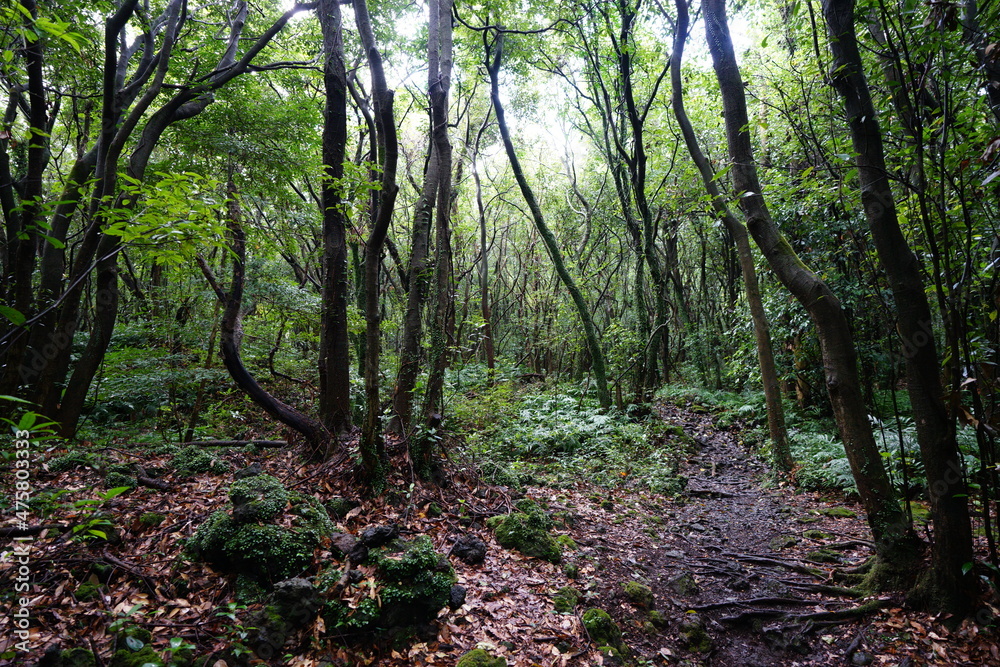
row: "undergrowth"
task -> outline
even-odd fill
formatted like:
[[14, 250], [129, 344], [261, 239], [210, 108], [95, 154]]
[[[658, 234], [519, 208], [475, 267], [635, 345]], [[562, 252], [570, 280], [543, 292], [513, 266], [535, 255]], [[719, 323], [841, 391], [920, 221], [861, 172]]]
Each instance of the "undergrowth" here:
[[581, 480], [605, 487], [627, 486], [645, 488], [655, 492], [672, 493], [683, 487], [677, 476], [677, 460], [683, 453], [685, 441], [678, 429], [671, 429], [647, 409], [602, 410], [593, 398], [574, 386], [518, 385], [516, 380], [506, 379], [492, 384], [464, 385], [465, 392], [452, 398], [447, 429], [461, 437], [484, 478], [490, 483], [518, 487], [529, 484], [568, 487]]

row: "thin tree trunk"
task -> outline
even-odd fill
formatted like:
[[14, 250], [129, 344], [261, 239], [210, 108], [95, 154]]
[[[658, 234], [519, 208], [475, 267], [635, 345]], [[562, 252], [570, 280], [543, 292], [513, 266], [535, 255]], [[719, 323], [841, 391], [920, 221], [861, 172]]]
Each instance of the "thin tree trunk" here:
[[398, 155], [397, 135], [393, 111], [393, 91], [387, 87], [381, 55], [377, 48], [365, 0], [354, 0], [356, 22], [367, 54], [372, 78], [372, 93], [378, 134], [377, 144], [382, 155], [382, 185], [377, 209], [367, 244], [364, 264], [366, 337], [365, 379], [366, 413], [361, 435], [360, 450], [365, 477], [375, 491], [379, 492], [385, 483], [386, 457], [383, 438], [380, 432], [381, 405], [380, 401], [379, 374], [381, 344], [379, 308], [379, 278], [382, 249], [385, 243], [398, 189], [396, 182]]
[[769, 433], [772, 444], [772, 462], [780, 471], [788, 472], [794, 464], [789, 448], [779, 381], [774, 358], [768, 320], [762, 302], [747, 229], [731, 212], [719, 188], [715, 174], [699, 145], [684, 106], [681, 70], [684, 45], [687, 39], [689, 16], [686, 0], [675, 0], [677, 19], [671, 67], [671, 80], [673, 88], [672, 106], [689, 152], [699, 171], [706, 188], [712, 199], [714, 209], [724, 223], [737, 249], [747, 300], [753, 322], [754, 333], [768, 417]]
[[320, 397], [320, 415], [327, 429], [334, 433], [345, 433], [351, 425], [350, 390], [350, 350], [347, 321], [348, 287], [346, 224], [341, 192], [347, 137], [347, 76], [343, 53], [342, 22], [339, 4], [336, 0], [321, 0], [317, 9], [323, 36], [325, 58], [324, 83], [326, 97], [322, 143], [324, 174], [321, 190], [323, 222], [323, 266], [324, 276], [322, 294], [319, 365]]
[[740, 204], [748, 222], [748, 229], [778, 278], [806, 309], [817, 328], [822, 352], [827, 388], [848, 459], [873, 535], [882, 567], [896, 567], [894, 573], [904, 575], [911, 570], [916, 554], [910, 528], [895, 498], [870, 426], [867, 409], [862, 399], [856, 352], [849, 324], [839, 301], [826, 284], [799, 259], [772, 219], [762, 196], [748, 130], [749, 124], [743, 83], [737, 64], [726, 17], [725, 0], [704, 0], [706, 35], [723, 100], [726, 130], [735, 188], [740, 194]]
[[511, 139], [499, 93], [499, 71], [502, 57], [503, 33], [495, 34], [495, 42], [487, 45], [487, 67], [491, 82], [491, 95], [503, 143], [516, 180], [532, 214], [532, 218], [561, 281], [570, 294], [582, 323], [593, 370], [599, 402], [602, 408], [611, 408], [611, 398], [608, 388], [604, 356], [590, 310], [573, 278], [566, 267], [554, 235], [548, 227], [535, 197], [525, 177]]
[[918, 442], [925, 469], [933, 523], [932, 563], [925, 582], [930, 603], [943, 611], [962, 614], [969, 610], [976, 593], [976, 579], [971, 569], [963, 571], [973, 559], [971, 532], [964, 475], [953, 422], [945, 406], [931, 313], [925, 290], [919, 261], [910, 248], [900, 227], [885, 163], [881, 131], [869, 90], [857, 42], [854, 20], [855, 0], [823, 0], [822, 5], [830, 36], [832, 84], [844, 99], [861, 189], [862, 203], [881, 263], [886, 271], [896, 307], [898, 332], [901, 338], [908, 392], [913, 410]]

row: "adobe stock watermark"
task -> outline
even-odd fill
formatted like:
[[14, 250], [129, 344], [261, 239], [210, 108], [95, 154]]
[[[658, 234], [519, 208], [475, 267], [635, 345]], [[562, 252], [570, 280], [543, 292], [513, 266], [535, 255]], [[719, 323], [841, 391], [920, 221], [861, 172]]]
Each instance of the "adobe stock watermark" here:
[[[31, 646], [30, 628], [31, 624], [31, 589], [32, 567], [31, 553], [33, 537], [29, 536], [13, 537], [13, 549], [3, 552], [11, 564], [13, 587], [10, 616], [11, 630], [13, 635], [11, 644], [16, 651], [26, 653], [30, 652]], [[29, 504], [32, 494], [31, 472], [32, 460], [32, 444], [29, 430], [17, 430], [14, 435], [14, 446], [15, 458], [13, 469], [14, 478], [12, 506], [17, 528], [23, 531], [27, 529], [30, 515]]]

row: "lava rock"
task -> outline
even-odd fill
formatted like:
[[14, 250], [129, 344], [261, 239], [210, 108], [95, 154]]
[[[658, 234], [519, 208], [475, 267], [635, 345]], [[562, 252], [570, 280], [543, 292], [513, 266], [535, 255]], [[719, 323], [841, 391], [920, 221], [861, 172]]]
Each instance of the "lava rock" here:
[[355, 536], [344, 533], [334, 533], [331, 537], [331, 543], [334, 548], [335, 553], [339, 552], [340, 556], [345, 558], [353, 564], [356, 565], [366, 560], [369, 552], [368, 546], [358, 540]]
[[448, 604], [451, 610], [458, 610], [465, 602], [466, 598], [466, 590], [463, 586], [455, 584], [451, 587]]
[[481, 563], [485, 558], [487, 548], [485, 543], [477, 537], [471, 535], [467, 535], [458, 539], [452, 549], [452, 553], [463, 562], [469, 565], [475, 565]]
[[390, 526], [370, 526], [364, 529], [361, 534], [361, 540], [364, 545], [370, 548], [376, 548], [386, 544], [399, 536], [400, 529], [397, 523]]
[[258, 476], [263, 473], [262, 468], [259, 462], [255, 462], [249, 466], [236, 472], [234, 475], [234, 479], [238, 480], [250, 477]]

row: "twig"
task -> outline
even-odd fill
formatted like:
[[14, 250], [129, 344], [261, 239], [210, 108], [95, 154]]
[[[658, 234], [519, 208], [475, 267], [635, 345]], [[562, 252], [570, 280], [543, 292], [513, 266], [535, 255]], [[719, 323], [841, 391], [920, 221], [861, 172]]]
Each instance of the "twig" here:
[[138, 571], [136, 567], [110, 554], [106, 547], [102, 552], [102, 556], [105, 561], [124, 570], [130, 574], [142, 580], [148, 589], [154, 600], [159, 598], [154, 585], [148, 576]]

